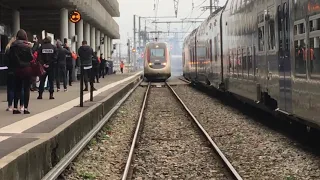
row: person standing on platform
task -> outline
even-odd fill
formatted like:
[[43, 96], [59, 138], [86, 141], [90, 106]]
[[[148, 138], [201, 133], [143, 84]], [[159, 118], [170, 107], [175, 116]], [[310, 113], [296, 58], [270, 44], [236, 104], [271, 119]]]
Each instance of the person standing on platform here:
[[109, 57], [106, 61], [105, 71], [107, 72], [105, 72], [107, 76], [109, 73], [109, 65], [110, 67], [109, 59], [110, 59]]
[[123, 71], [124, 65], [123, 61], [121, 61], [120, 66], [120, 70], [123, 75]]
[[44, 87], [47, 76], [48, 78], [49, 86], [49, 90], [50, 94], [49, 99], [54, 99], [53, 92], [54, 94], [54, 69], [55, 71], [54, 65], [56, 64], [57, 58], [57, 48], [53, 45], [51, 43], [51, 36], [50, 38], [49, 36], [45, 38], [42, 45], [38, 50], [38, 61], [42, 64], [44, 68], [46, 73], [41, 77], [40, 76], [39, 95], [37, 99], [41, 99], [43, 98], [42, 96], [44, 91]]
[[[68, 78], [69, 86], [72, 86], [73, 76], [72, 76], [74, 67], [73, 63], [73, 59], [72, 54], [67, 54], [66, 57], [66, 75]], [[67, 42], [67, 38], [64, 38], [64, 42], [63, 47], [64, 48], [70, 52], [71, 52], [70, 48], [68, 46]]]
[[[33, 40], [34, 44], [32, 48], [32, 52], [36, 60], [37, 58], [37, 51], [40, 45], [40, 44], [37, 37], [33, 37], [35, 38]], [[32, 80], [31, 91], [38, 91], [37, 82], [39, 78], [40, 77], [32, 77]]]
[[[17, 32], [16, 39], [12, 44], [9, 51], [8, 56], [9, 59], [8, 68], [13, 70], [14, 74], [14, 105], [13, 114], [21, 114], [21, 111], [17, 109], [19, 99], [24, 98], [24, 103], [23, 101], [24, 109], [24, 114], [31, 114], [28, 110], [29, 101], [30, 95], [30, 91], [32, 75], [31, 60], [32, 62], [33, 58], [31, 47], [28, 41], [27, 33], [22, 29], [21, 29]], [[24, 93], [23, 97], [21, 97], [21, 92], [23, 89]]]
[[[4, 63], [6, 64], [4, 65], [8, 67], [7, 74], [7, 97], [8, 107], [6, 111], [13, 111], [14, 92], [14, 86], [15, 88], [14, 79], [15, 76], [14, 69], [10, 67], [10, 58], [9, 56], [10, 48], [12, 44], [16, 39], [14, 36], [9, 42], [6, 47], [5, 50]], [[24, 102], [24, 93], [23, 88], [21, 92], [20, 105], [20, 110], [23, 110]]]
[[97, 56], [97, 52], [94, 52], [94, 55], [92, 59], [93, 71], [94, 80], [95, 78], [94, 82], [99, 83], [99, 70], [100, 66], [99, 59]]
[[93, 49], [89, 46], [87, 45], [87, 41], [83, 40], [82, 45], [78, 50], [78, 54], [80, 61], [79, 61], [81, 65], [79, 65], [83, 67], [84, 82], [85, 88], [83, 91], [88, 91], [88, 80], [89, 78], [91, 88], [94, 90], [96, 90], [94, 87], [94, 79], [92, 67], [92, 57], [94, 56]]
[[[67, 62], [66, 60], [68, 55], [71, 59], [71, 52], [65, 48], [62, 47], [62, 42], [58, 40], [57, 43], [57, 59], [56, 76], [56, 80], [57, 92], [61, 91], [60, 90], [60, 82], [62, 78], [64, 89], [65, 93], [67, 90], [67, 81], [66, 76], [67, 76], [66, 72]], [[72, 62], [72, 59], [71, 60]]]
[[106, 76], [105, 71], [106, 65], [106, 61], [103, 56], [103, 54], [100, 54], [101, 61], [100, 66], [100, 71], [99, 69], [100, 73], [100, 78], [103, 77], [104, 79], [105, 74]]

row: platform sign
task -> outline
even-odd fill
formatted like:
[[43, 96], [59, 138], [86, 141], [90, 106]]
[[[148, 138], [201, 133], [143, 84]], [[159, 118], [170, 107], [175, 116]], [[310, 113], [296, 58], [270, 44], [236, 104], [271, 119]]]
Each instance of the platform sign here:
[[75, 10], [73, 10], [69, 15], [69, 21], [73, 23], [78, 23], [81, 19], [81, 15], [79, 11]]

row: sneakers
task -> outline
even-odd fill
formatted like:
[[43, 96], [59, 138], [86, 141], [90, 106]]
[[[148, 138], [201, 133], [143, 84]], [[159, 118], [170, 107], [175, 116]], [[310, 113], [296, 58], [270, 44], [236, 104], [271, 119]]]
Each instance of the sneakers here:
[[67, 92], [69, 90], [65, 89], [64, 88], [64, 92]]
[[8, 111], [13, 111], [13, 108], [11, 107], [9, 107], [5, 110]]
[[[21, 111], [17, 110], [13, 110], [13, 114], [21, 114]], [[25, 113], [23, 114], [30, 114], [30, 112], [26, 109], [22, 111]]]
[[30, 113], [26, 108], [24, 111], [24, 114], [30, 114]]
[[20, 114], [22, 113], [18, 110], [13, 110], [13, 114]]

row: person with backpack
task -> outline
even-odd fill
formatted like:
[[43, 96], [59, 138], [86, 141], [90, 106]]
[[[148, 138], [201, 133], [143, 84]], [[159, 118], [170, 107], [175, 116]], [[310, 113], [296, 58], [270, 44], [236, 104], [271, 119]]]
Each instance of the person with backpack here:
[[94, 87], [94, 77], [92, 68], [93, 64], [92, 62], [93, 60], [94, 52], [93, 54], [93, 49], [88, 45], [86, 40], [85, 39], [82, 43], [82, 46], [78, 49], [78, 53], [80, 61], [78, 61], [81, 67], [82, 65], [83, 69], [84, 81], [85, 89], [82, 91], [88, 91], [88, 80], [89, 78], [91, 88], [94, 90], [96, 90]]
[[[70, 54], [66, 54], [66, 75], [68, 78], [69, 86], [72, 86], [73, 78], [74, 65], [73, 64], [73, 57], [72, 53]], [[63, 48], [70, 52], [71, 52], [71, 51], [67, 43], [67, 38], [64, 38], [64, 41]]]

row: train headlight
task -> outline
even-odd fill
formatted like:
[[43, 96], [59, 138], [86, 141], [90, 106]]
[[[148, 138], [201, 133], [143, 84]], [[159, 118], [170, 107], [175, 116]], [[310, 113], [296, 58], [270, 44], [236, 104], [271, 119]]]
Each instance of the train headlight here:
[[162, 65], [166, 65], [168, 63], [162, 63]]
[[152, 64], [152, 63], [148, 63], [150, 67]]

